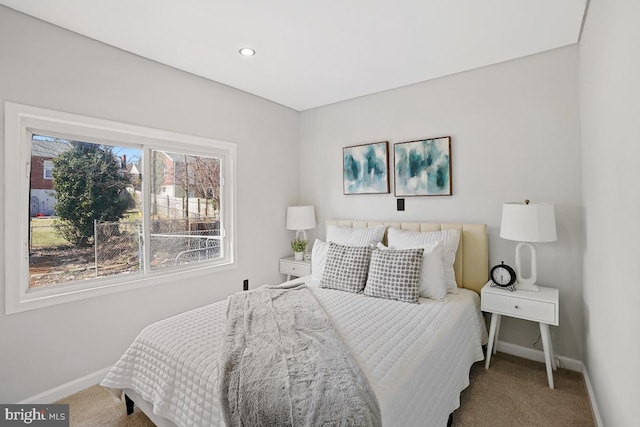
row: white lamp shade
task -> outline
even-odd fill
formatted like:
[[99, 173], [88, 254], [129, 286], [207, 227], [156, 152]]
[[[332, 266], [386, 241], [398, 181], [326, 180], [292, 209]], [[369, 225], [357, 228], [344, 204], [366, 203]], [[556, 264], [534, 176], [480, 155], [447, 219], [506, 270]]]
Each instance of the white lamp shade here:
[[316, 227], [316, 220], [313, 206], [296, 206], [287, 208], [287, 221], [286, 228], [289, 230], [308, 230]]
[[554, 205], [545, 203], [510, 203], [503, 204], [502, 219], [500, 233], [500, 237], [509, 240], [524, 242], [552, 242], [557, 240]]

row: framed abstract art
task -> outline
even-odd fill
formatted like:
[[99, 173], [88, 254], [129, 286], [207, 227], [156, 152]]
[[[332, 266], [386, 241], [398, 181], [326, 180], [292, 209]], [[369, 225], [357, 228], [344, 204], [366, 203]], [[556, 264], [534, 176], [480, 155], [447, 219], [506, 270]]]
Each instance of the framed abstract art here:
[[345, 147], [343, 149], [343, 191], [345, 195], [360, 194], [381, 194], [390, 192], [389, 179], [389, 160], [388, 141]]
[[395, 166], [394, 179], [394, 192], [396, 197], [419, 196], [452, 195], [451, 174], [451, 137], [442, 137], [398, 143], [394, 144], [394, 162]]

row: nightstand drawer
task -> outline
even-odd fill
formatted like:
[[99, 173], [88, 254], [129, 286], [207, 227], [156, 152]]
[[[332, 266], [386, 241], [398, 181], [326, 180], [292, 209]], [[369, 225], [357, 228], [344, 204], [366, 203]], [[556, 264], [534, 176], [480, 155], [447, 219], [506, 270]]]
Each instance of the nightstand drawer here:
[[557, 319], [555, 318], [556, 310], [555, 304], [548, 302], [525, 299], [520, 297], [511, 297], [503, 294], [501, 295], [490, 293], [484, 293], [482, 299], [482, 310], [514, 317], [550, 324], [557, 324]]
[[308, 275], [311, 273], [310, 263], [306, 262], [300, 262], [285, 260], [280, 260], [280, 273], [289, 275], [298, 276], [298, 277]]

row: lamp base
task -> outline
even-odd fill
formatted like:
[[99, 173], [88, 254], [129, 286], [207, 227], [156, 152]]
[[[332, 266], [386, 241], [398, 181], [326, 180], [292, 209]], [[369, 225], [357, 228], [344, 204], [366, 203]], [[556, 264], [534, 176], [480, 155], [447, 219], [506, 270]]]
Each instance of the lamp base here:
[[[533, 291], [538, 292], [540, 288], [536, 285], [537, 277], [537, 256], [535, 247], [533, 244], [526, 242], [520, 242], [516, 247], [516, 269], [515, 267], [517, 281], [515, 285], [516, 289], [519, 290]], [[530, 275], [528, 278], [524, 278], [522, 274], [522, 254], [521, 250], [526, 247], [529, 248], [531, 257], [530, 271]]]
[[[296, 233], [296, 239], [298, 240], [302, 240], [307, 241], [307, 237], [306, 230], [297, 230]], [[302, 235], [302, 239], [301, 237], [300, 235]]]
[[520, 290], [529, 291], [539, 292], [539, 288], [534, 282], [533, 284], [523, 283], [516, 282], [515, 287], [516, 290]]

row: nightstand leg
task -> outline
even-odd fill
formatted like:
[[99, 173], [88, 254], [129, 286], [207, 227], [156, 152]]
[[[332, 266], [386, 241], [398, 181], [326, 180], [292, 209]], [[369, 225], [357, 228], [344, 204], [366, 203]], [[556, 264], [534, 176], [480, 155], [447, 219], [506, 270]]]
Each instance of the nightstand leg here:
[[554, 389], [553, 370], [551, 359], [554, 356], [550, 353], [552, 352], [551, 346], [549, 328], [549, 324], [540, 323], [540, 328], [542, 340], [544, 351], [546, 368], [549, 386], [552, 389]]
[[553, 370], [557, 370], [557, 361], [555, 355], [551, 334], [549, 332], [549, 345], [551, 361]]
[[501, 315], [494, 313], [492, 313], [488, 343], [486, 358], [485, 368], [488, 369], [490, 365], [490, 361], [494, 345], [496, 338], [496, 332], [497, 326], [500, 320]]
[[493, 348], [493, 354], [496, 354], [497, 352], [497, 345], [500, 331], [501, 323], [501, 315], [498, 315], [497, 323], [496, 327], [495, 338]]
[[291, 276], [289, 273], [287, 276], [287, 281], [290, 281], [291, 280]]

